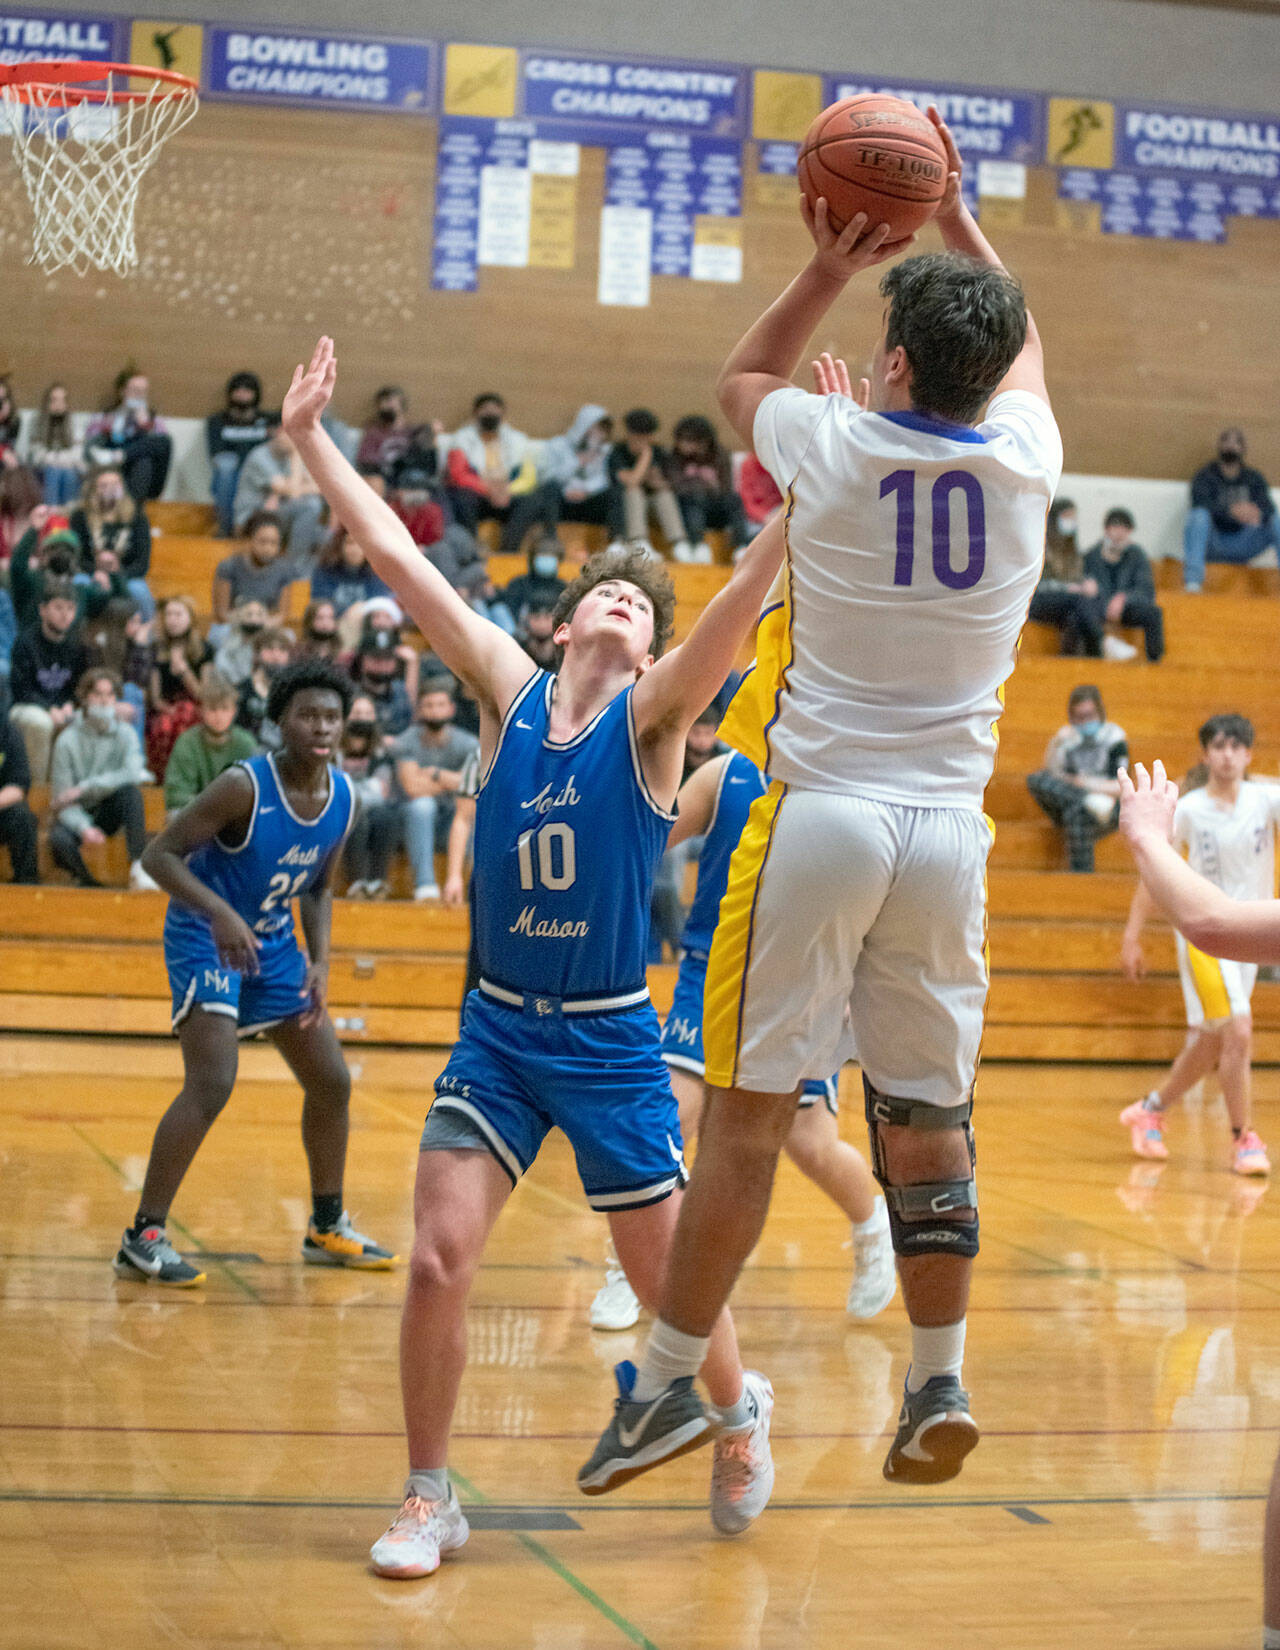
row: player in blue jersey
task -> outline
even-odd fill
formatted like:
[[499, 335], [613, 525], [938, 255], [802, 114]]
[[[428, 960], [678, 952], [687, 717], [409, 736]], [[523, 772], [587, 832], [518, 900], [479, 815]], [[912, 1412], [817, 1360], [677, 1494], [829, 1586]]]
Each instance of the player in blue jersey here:
[[[727, 886], [730, 860], [741, 836], [752, 804], [768, 790], [761, 771], [741, 753], [731, 752], [706, 762], [685, 782], [678, 796], [678, 815], [667, 846], [702, 836], [695, 896], [682, 933], [678, 978], [662, 1035], [663, 1056], [670, 1069], [685, 1140], [696, 1134], [706, 1094], [702, 1023], [706, 972], [721, 899]], [[801, 1087], [794, 1119], [784, 1148], [798, 1168], [834, 1201], [850, 1221], [855, 1271], [845, 1303], [851, 1316], [864, 1320], [876, 1316], [893, 1298], [896, 1278], [887, 1209], [862, 1154], [840, 1138], [838, 1127], [838, 1076], [809, 1080]], [[628, 1324], [635, 1321], [636, 1309], [614, 1285], [621, 1304], [629, 1305]]]
[[[313, 1214], [301, 1249], [305, 1262], [387, 1270], [398, 1257], [354, 1229], [343, 1205], [350, 1079], [326, 1006], [332, 897], [330, 881], [354, 816], [355, 800], [350, 781], [332, 762], [353, 691], [344, 674], [323, 661], [303, 661], [284, 670], [271, 685], [267, 715], [281, 730], [282, 748], [232, 766], [166, 825], [145, 851], [146, 869], [171, 898], [164, 929], [165, 958], [173, 994], [173, 1023], [183, 1054], [184, 1086], [157, 1127], [135, 1222], [125, 1231], [114, 1265], [119, 1276], [189, 1287], [204, 1282], [204, 1274], [181, 1257], [168, 1240], [164, 1225], [181, 1181], [236, 1083], [239, 1036], [266, 1031], [303, 1086], [302, 1136], [310, 1170]], [[294, 932], [296, 899], [308, 952], [300, 951]]]
[[[397, 1578], [429, 1574], [469, 1533], [447, 1476], [448, 1435], [466, 1358], [466, 1300], [490, 1230], [552, 1125], [569, 1136], [589, 1203], [608, 1214], [617, 1251], [640, 1297], [652, 1301], [660, 1284], [684, 1178], [678, 1119], [645, 981], [650, 888], [671, 822], [687, 731], [724, 682], [782, 560], [780, 524], [760, 533], [683, 645], [665, 656], [674, 595], [660, 565], [636, 551], [597, 555], [560, 600], [555, 637], [564, 661], [557, 678], [538, 669], [510, 637], [473, 611], [416, 548], [402, 523], [356, 474], [320, 426], [337, 375], [332, 342], [322, 338], [308, 370], [298, 369], [284, 406], [284, 424], [334, 513], [480, 706], [483, 777], [477, 805], [474, 884], [481, 985], [469, 998], [460, 1039], [440, 1079], [421, 1143], [415, 1199], [415, 1237], [401, 1337], [401, 1370], [410, 1470], [403, 1507], [371, 1555], [377, 1571]], [[632, 1440], [641, 1457], [651, 1429], [689, 1450], [718, 1434], [712, 1478], [712, 1520], [727, 1534], [745, 1529], [767, 1501], [773, 1475], [767, 1436], [773, 1394], [765, 1378], [742, 1371], [726, 1311], [715, 1326], [700, 1369], [718, 1413], [708, 1425], [690, 1381], [641, 1420]], [[629, 1366], [622, 1365], [618, 1384], [626, 1397]]]

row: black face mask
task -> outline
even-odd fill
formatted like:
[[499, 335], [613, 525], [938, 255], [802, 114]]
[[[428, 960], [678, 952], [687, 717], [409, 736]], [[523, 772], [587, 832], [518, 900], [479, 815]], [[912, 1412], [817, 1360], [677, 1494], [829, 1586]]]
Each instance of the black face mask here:
[[384, 406], [378, 409], [378, 418], [381, 423], [388, 425], [393, 425], [397, 417], [397, 411], [394, 407], [388, 406]]
[[1243, 454], [1238, 450], [1230, 448], [1223, 448], [1219, 450], [1218, 457], [1219, 462], [1224, 465], [1233, 465], [1241, 461]]
[[347, 725], [347, 731], [351, 736], [367, 740], [372, 739], [377, 729], [377, 723], [373, 721], [349, 721]]
[[311, 629], [308, 633], [309, 640], [315, 643], [330, 643], [337, 639], [337, 630], [327, 630]]
[[476, 421], [480, 430], [486, 433], [493, 433], [498, 429], [502, 421], [502, 414], [492, 413], [485, 413], [478, 416]]
[[239, 626], [240, 631], [244, 636], [251, 637], [257, 635], [266, 628], [265, 622], [249, 620], [242, 622]]
[[424, 728], [433, 733], [438, 733], [449, 725], [450, 718], [423, 718], [421, 724]]

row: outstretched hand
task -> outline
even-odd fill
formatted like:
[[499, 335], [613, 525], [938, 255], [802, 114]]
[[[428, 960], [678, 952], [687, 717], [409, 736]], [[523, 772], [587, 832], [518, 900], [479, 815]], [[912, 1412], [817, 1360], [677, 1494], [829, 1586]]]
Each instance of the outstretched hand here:
[[1142, 763], [1135, 764], [1132, 777], [1122, 769], [1118, 776], [1120, 795], [1120, 831], [1132, 847], [1153, 839], [1168, 843], [1172, 839], [1174, 816], [1179, 794], [1176, 782], [1168, 778], [1163, 763], [1158, 759], [1153, 762], [1150, 777]]
[[943, 198], [934, 216], [934, 221], [942, 222], [957, 216], [962, 208], [961, 180], [963, 169], [963, 162], [954, 139], [936, 106], [930, 105], [927, 110], [927, 116], [937, 131], [946, 151], [947, 183]]
[[825, 197], [820, 197], [814, 205], [802, 194], [801, 209], [803, 218], [817, 249], [814, 261], [823, 272], [833, 279], [844, 282], [860, 271], [874, 266], [899, 253], [914, 240], [914, 236], [891, 241], [892, 229], [887, 223], [871, 226], [867, 213], [857, 213], [842, 230], [837, 231], [830, 221], [829, 206]]
[[309, 366], [305, 369], [300, 365], [295, 368], [291, 384], [283, 403], [282, 422], [286, 431], [291, 437], [318, 424], [331, 399], [336, 381], [336, 354], [332, 339], [323, 335], [318, 341]]
[[825, 395], [842, 395], [856, 401], [863, 411], [868, 410], [871, 382], [865, 377], [860, 379], [857, 394], [853, 390], [847, 366], [843, 359], [834, 357], [828, 352], [824, 352], [811, 363], [817, 393]]

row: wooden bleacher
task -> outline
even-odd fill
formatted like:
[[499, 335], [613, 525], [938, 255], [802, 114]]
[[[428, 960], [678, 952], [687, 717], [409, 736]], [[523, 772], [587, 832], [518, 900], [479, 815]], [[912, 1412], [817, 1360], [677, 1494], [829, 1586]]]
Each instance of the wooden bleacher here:
[[[1160, 569], [1169, 651], [1160, 667], [1056, 658], [1056, 632], [1029, 624], [1008, 692], [997, 767], [986, 801], [997, 828], [990, 875], [991, 992], [984, 1055], [987, 1059], [1167, 1061], [1183, 1043], [1183, 1012], [1170, 935], [1153, 930], [1148, 942], [1149, 979], [1129, 985], [1116, 972], [1120, 932], [1133, 887], [1132, 868], [1117, 836], [1100, 842], [1095, 876], [1067, 875], [1060, 835], [1046, 822], [1026, 792], [1025, 774], [1040, 764], [1049, 737], [1064, 719], [1066, 692], [1079, 681], [1095, 682], [1104, 694], [1109, 716], [1127, 729], [1136, 759], [1162, 757], [1178, 772], [1196, 759], [1195, 728], [1213, 711], [1238, 708], [1259, 730], [1255, 763], [1260, 772], [1280, 772], [1280, 668], [1274, 643], [1280, 572], [1211, 567], [1204, 595], [1185, 596], [1173, 569]], [[23, 889], [0, 885], [0, 1023], [18, 1030], [164, 1035], [168, 1024], [168, 996], [159, 944], [163, 896], [122, 891], [82, 892], [63, 885]], [[420, 1045], [448, 1043], [456, 1025], [467, 939], [465, 913], [396, 900], [376, 904], [337, 901], [330, 998], [344, 1041]], [[191, 593], [206, 610], [214, 566], [231, 547], [208, 536], [209, 514], [202, 506], [159, 506], [151, 579], [156, 594]], [[672, 567], [678, 595], [677, 634], [683, 635], [727, 574], [724, 568]], [[1280, 1064], [1280, 984], [1263, 982], [1254, 998], [1259, 1061]], [[118, 840], [86, 855], [97, 874], [124, 882], [123, 844]], [[669, 1004], [675, 969], [665, 964], [651, 969], [651, 987], [660, 1010]], [[148, 824], [155, 829], [163, 817], [163, 798], [154, 790], [147, 797]], [[499, 584], [522, 568], [511, 557], [491, 561]]]

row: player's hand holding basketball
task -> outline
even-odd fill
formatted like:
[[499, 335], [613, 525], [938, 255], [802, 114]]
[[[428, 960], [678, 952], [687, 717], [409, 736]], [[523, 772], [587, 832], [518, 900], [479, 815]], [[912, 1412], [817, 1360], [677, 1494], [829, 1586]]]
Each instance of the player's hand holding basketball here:
[[946, 151], [947, 183], [944, 195], [934, 215], [934, 220], [940, 224], [958, 217], [964, 206], [961, 190], [963, 162], [954, 139], [937, 108], [931, 105], [927, 111], [928, 118], [936, 129]]
[[1149, 841], [1169, 842], [1172, 838], [1174, 815], [1179, 793], [1176, 783], [1168, 778], [1163, 762], [1155, 760], [1150, 777], [1141, 763], [1135, 765], [1132, 778], [1123, 768], [1118, 775], [1120, 791], [1120, 831], [1133, 849]]
[[259, 941], [247, 922], [227, 905], [209, 919], [214, 943], [223, 966], [244, 974], [256, 974], [258, 970]]
[[801, 196], [801, 213], [817, 248], [813, 262], [830, 279], [844, 283], [861, 271], [870, 268], [903, 250], [915, 236], [890, 243], [891, 228], [888, 224], [871, 225], [866, 213], [856, 213], [841, 231], [837, 232], [830, 220], [828, 204], [824, 196], [811, 205], [806, 195]]
[[287, 433], [292, 437], [317, 425], [332, 396], [336, 379], [336, 354], [332, 339], [323, 335], [318, 342], [308, 367], [296, 366], [282, 409], [282, 422]]

